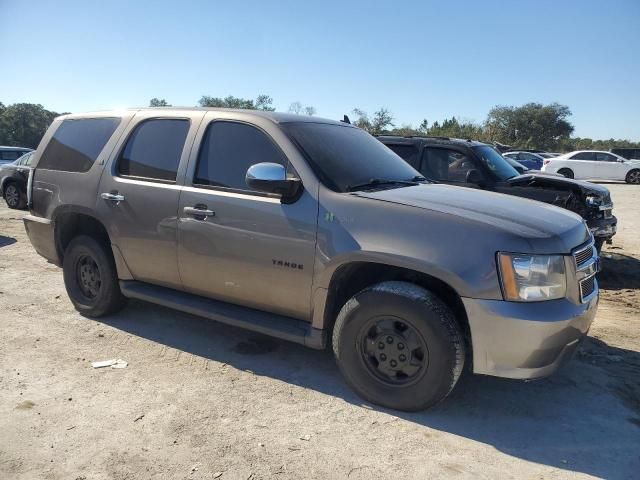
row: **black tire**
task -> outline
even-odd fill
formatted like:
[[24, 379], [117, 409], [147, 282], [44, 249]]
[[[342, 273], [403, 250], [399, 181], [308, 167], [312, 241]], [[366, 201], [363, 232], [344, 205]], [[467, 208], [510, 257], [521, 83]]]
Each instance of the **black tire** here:
[[574, 178], [574, 174], [572, 170], [567, 168], [561, 168], [557, 173], [564, 176], [564, 177], [572, 179]]
[[122, 308], [127, 302], [120, 290], [115, 265], [111, 251], [106, 246], [89, 236], [78, 236], [71, 241], [65, 251], [63, 263], [63, 272], [65, 285], [68, 295], [74, 306], [80, 313], [89, 317], [99, 317], [114, 313]]
[[635, 169], [628, 172], [625, 179], [626, 183], [633, 184], [640, 184], [640, 169]]
[[[463, 369], [465, 356], [464, 340], [454, 315], [444, 302], [431, 292], [414, 284], [398, 281], [389, 281], [374, 285], [358, 293], [343, 306], [337, 318], [333, 333], [333, 349], [340, 370], [350, 387], [368, 401], [383, 406], [406, 411], [422, 410], [433, 406], [444, 399], [453, 389]], [[402, 359], [404, 350], [410, 356]], [[384, 352], [390, 354], [383, 359]]]
[[4, 190], [4, 197], [8, 207], [12, 209], [24, 209], [26, 206], [26, 193], [19, 187], [17, 183], [12, 182], [5, 185]]

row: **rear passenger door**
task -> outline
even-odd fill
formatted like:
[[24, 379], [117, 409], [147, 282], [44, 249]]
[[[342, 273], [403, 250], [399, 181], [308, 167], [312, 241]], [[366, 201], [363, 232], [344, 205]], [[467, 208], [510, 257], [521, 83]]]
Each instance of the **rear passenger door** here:
[[306, 189], [294, 203], [282, 203], [279, 196], [250, 190], [244, 179], [249, 167], [262, 161], [283, 164], [292, 176], [298, 176], [282, 150], [267, 129], [278, 129], [271, 121], [262, 128], [252, 124], [218, 117], [217, 111], [207, 115], [208, 124], [203, 124], [199, 149], [192, 154], [184, 189], [181, 195], [179, 213], [179, 260], [180, 272], [185, 289], [195, 294], [305, 320], [309, 319], [317, 224], [317, 193]]
[[177, 212], [180, 189], [184, 179], [184, 171], [195, 133], [203, 116], [203, 112], [184, 111], [184, 115], [173, 117], [163, 117], [152, 111], [146, 111], [136, 115], [127, 131], [112, 154], [109, 165], [102, 176], [97, 201], [97, 210], [110, 235], [112, 243], [118, 249], [134, 279], [168, 287], [182, 288], [177, 263]]

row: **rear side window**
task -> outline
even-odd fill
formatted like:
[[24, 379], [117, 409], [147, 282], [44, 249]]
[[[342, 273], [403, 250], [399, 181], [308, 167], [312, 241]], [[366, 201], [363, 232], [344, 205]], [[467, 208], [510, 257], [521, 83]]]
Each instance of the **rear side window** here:
[[3, 150], [5, 151], [0, 151], [0, 160], [8, 161], [12, 161], [17, 159], [21, 157], [24, 153], [25, 152], [19, 151], [15, 151]]
[[254, 164], [265, 162], [277, 163], [287, 167], [288, 161], [282, 152], [266, 134], [257, 128], [243, 123], [220, 121], [214, 121], [208, 127], [198, 157], [198, 162], [194, 179], [194, 184], [215, 186], [239, 190], [250, 190], [245, 179], [247, 170]]
[[45, 149], [39, 162], [38, 167], [43, 169], [58, 170], [73, 172], [85, 172], [89, 170], [112, 135], [120, 122], [120, 118], [87, 118], [89, 119], [64, 120], [55, 132]]
[[593, 161], [595, 160], [595, 156], [593, 152], [580, 152], [571, 157], [571, 159], [576, 160], [586, 160]]
[[175, 182], [178, 168], [190, 124], [189, 120], [183, 119], [153, 119], [144, 121], [137, 126], [129, 138], [119, 158], [117, 167], [119, 175], [155, 180]]
[[417, 169], [419, 168], [418, 153], [418, 149], [413, 145], [408, 145], [388, 144], [387, 146], [399, 156], [413, 167]]

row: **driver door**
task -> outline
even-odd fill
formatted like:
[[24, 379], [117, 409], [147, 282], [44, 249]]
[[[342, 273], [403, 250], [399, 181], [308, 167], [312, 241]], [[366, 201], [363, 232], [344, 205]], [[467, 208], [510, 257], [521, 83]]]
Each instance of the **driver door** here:
[[277, 144], [266, 131], [252, 124], [216, 117], [217, 112], [210, 112], [205, 118], [199, 137], [200, 148], [193, 150], [185, 183], [180, 199], [178, 213], [178, 261], [181, 278], [185, 289], [193, 293], [211, 298], [306, 320], [310, 319], [311, 303], [311, 285], [314, 265], [318, 207], [316, 198], [306, 189], [294, 203], [281, 203], [280, 196], [251, 190], [246, 184], [245, 178], [248, 167], [261, 162], [279, 163], [290, 168], [288, 159]]

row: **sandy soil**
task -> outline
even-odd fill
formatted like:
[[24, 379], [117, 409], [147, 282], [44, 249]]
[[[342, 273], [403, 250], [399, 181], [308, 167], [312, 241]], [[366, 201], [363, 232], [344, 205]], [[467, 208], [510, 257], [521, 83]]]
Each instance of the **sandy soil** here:
[[[0, 479], [125, 479], [392, 478], [564, 478], [569, 477], [638, 478], [640, 462], [640, 187], [610, 184], [621, 228], [613, 245], [605, 248], [600, 308], [589, 338], [572, 363], [550, 379], [527, 383], [467, 374], [446, 402], [429, 412], [404, 414], [367, 405], [346, 388], [329, 352], [317, 352], [151, 305], [134, 301], [122, 312], [101, 322], [83, 318], [73, 309], [65, 294], [61, 271], [37, 255], [29, 244], [18, 212], [0, 208]], [[90, 361], [121, 358], [130, 363], [126, 369], [91, 369]]]

